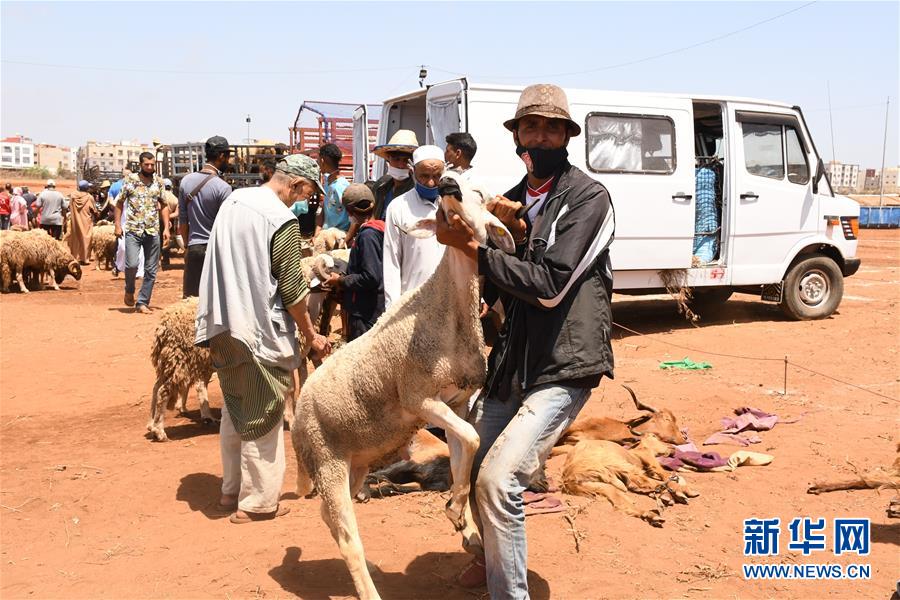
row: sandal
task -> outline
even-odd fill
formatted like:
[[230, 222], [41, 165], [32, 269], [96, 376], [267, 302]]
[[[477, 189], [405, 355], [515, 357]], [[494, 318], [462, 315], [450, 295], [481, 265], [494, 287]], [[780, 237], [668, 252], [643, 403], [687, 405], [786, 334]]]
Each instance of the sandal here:
[[486, 583], [486, 566], [483, 558], [476, 557], [470, 563], [457, 577], [457, 582], [462, 588], [470, 589], [484, 586]]
[[288, 514], [291, 509], [286, 506], [279, 505], [276, 511], [268, 513], [257, 513], [240, 511], [244, 514], [240, 514], [237, 512], [233, 513], [229, 519], [230, 522], [234, 524], [242, 524], [257, 521], [269, 520]]

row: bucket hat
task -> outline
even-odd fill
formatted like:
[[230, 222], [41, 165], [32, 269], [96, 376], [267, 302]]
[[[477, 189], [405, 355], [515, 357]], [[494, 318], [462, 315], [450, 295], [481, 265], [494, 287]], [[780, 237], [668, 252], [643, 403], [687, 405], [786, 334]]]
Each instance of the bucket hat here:
[[565, 93], [562, 88], [552, 84], [535, 84], [525, 88], [521, 93], [514, 118], [508, 120], [503, 123], [504, 127], [511, 131], [515, 131], [519, 119], [528, 115], [536, 115], [554, 119], [563, 119], [568, 123], [570, 134], [575, 137], [581, 134], [581, 127], [571, 118], [568, 101]]

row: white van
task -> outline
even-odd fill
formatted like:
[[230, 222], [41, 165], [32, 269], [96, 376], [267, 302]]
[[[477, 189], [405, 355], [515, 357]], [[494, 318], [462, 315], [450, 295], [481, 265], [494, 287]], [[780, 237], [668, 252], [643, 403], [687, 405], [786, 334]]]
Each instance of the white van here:
[[[799, 107], [777, 102], [727, 97], [566, 89], [573, 120], [582, 124], [583, 134], [569, 143], [569, 161], [602, 183], [609, 190], [616, 212], [616, 234], [611, 249], [615, 291], [628, 294], [658, 293], [672, 280], [692, 289], [697, 304], [723, 302], [735, 291], [760, 294], [763, 300], [778, 302], [787, 315], [798, 320], [829, 317], [840, 304], [844, 278], [858, 271], [857, 244], [859, 205], [851, 199], [834, 194]], [[420, 142], [445, 146], [445, 135], [458, 131], [471, 132], [479, 147], [473, 163], [478, 178], [498, 194], [512, 188], [526, 172], [516, 153], [512, 136], [501, 124], [514, 114], [522, 87], [474, 84], [459, 78], [384, 101], [377, 140], [383, 145], [398, 128], [414, 130]], [[365, 106], [355, 112], [355, 180], [382, 177], [386, 168], [382, 159], [367, 156]]]

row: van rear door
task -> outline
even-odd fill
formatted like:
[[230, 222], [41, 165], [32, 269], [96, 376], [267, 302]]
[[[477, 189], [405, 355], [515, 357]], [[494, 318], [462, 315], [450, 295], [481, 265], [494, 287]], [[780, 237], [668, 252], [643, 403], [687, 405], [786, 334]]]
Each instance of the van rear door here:
[[[576, 118], [583, 117], [586, 154], [584, 158], [588, 171], [609, 190], [616, 214], [616, 234], [611, 249], [612, 265], [616, 271], [635, 270], [687, 269], [691, 267], [694, 226], [694, 162], [692, 106], [689, 99], [662, 97], [651, 97], [632, 106], [585, 104], [576, 104]], [[578, 162], [579, 151], [570, 145], [573, 161]]]
[[811, 145], [797, 116], [792, 109], [751, 104], [729, 103], [730, 121], [737, 134], [732, 136], [734, 161], [733, 216], [731, 251], [732, 283], [739, 284], [775, 283], [781, 279], [784, 262], [793, 248], [805, 238], [817, 232], [818, 209], [812, 189], [810, 173], [816, 163]]
[[370, 172], [369, 153], [369, 133], [367, 107], [363, 104], [356, 108], [352, 115], [352, 139], [353, 161], [353, 181], [362, 183], [368, 180]]
[[466, 97], [467, 83], [466, 78], [439, 83], [429, 87], [426, 96], [426, 144], [434, 144], [444, 149], [446, 145], [445, 139], [448, 134], [467, 130], [467, 101]]

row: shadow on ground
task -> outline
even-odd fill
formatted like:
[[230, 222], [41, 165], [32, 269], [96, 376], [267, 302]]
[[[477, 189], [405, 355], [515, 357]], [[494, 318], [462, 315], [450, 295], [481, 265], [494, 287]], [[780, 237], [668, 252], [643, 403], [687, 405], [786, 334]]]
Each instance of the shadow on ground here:
[[[463, 552], [450, 553], [430, 552], [417, 557], [408, 565], [403, 573], [386, 572], [370, 567], [373, 580], [379, 592], [385, 597], [400, 599], [418, 600], [426, 598], [465, 599], [486, 595], [486, 589], [466, 590], [455, 584], [455, 577], [469, 563], [471, 556]], [[270, 570], [269, 575], [287, 592], [308, 600], [327, 600], [334, 597], [357, 597], [348, 569], [341, 558], [313, 560], [301, 560], [302, 550], [298, 547], [288, 547], [281, 565]], [[528, 575], [530, 597], [536, 600], [548, 600], [551, 596], [548, 582], [531, 570]], [[333, 550], [338, 553], [336, 543]]]

